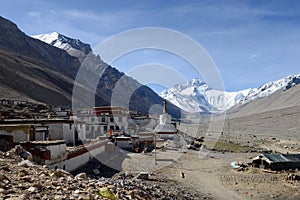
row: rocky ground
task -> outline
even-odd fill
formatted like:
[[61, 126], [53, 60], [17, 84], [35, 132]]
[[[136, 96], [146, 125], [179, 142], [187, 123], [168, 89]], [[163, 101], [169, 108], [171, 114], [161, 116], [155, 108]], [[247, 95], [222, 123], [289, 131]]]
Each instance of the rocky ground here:
[[[249, 166], [244, 170], [240, 171], [232, 169], [230, 165], [231, 161], [240, 161], [243, 163], [251, 163], [252, 159], [262, 153], [272, 152], [287, 153], [296, 153], [300, 152], [300, 142], [299, 135], [296, 131], [293, 135], [283, 133], [278, 135], [265, 132], [253, 133], [243, 132], [240, 128], [245, 126], [230, 122], [229, 126], [225, 123], [224, 132], [218, 138], [215, 144], [206, 157], [202, 158], [197, 151], [191, 151], [181, 157], [171, 166], [162, 170], [162, 175], [170, 175], [178, 172], [178, 170], [184, 171], [187, 178], [181, 181], [180, 178], [173, 177], [183, 184], [207, 194], [211, 194], [213, 198], [218, 199], [285, 199], [300, 199], [299, 186], [300, 188], [300, 170], [291, 170], [274, 172], [266, 170], [262, 170]], [[205, 135], [206, 129], [198, 125], [193, 126], [189, 124], [181, 127], [182, 129], [201, 136]], [[256, 122], [258, 127], [267, 125], [258, 120]], [[227, 133], [230, 129], [230, 134]], [[244, 123], [248, 122], [247, 119]]]
[[[31, 165], [25, 162], [11, 150], [7, 152], [0, 152], [0, 199], [101, 199], [226, 199], [296, 199], [300, 199], [299, 189], [300, 185], [300, 170], [273, 172], [261, 170], [250, 166], [240, 171], [232, 169], [230, 165], [231, 161], [240, 161], [246, 164], [262, 152], [269, 151], [286, 153], [287, 152], [294, 153], [299, 152], [299, 138], [287, 138], [283, 135], [277, 136], [262, 134], [248, 134], [234, 133], [229, 136], [225, 133], [221, 134], [213, 149], [209, 150], [207, 155], [202, 157], [199, 151], [188, 150], [184, 153], [170, 149], [170, 150], [157, 150], [157, 158], [172, 158], [172, 162], [160, 161], [158, 165], [154, 165], [152, 153], [144, 154], [127, 153], [122, 162], [122, 172], [107, 167], [97, 161], [90, 163], [85, 167], [71, 173], [61, 170], [55, 170], [49, 169], [45, 166]], [[142, 171], [147, 171], [150, 175], [148, 179], [138, 179], [137, 174]], [[190, 124], [186, 129], [191, 130]]]
[[86, 173], [73, 174], [60, 169], [56, 170], [48, 169], [47, 166], [32, 165], [32, 163], [24, 162], [20, 157], [15, 154], [14, 149], [7, 152], [0, 152], [0, 199], [7, 199], [11, 200], [24, 199], [105, 199], [189, 199], [210, 199], [199, 192], [191, 191], [187, 188], [180, 186], [174, 181], [163, 180], [156, 177], [150, 177], [148, 180], [138, 179], [129, 173], [117, 173], [111, 178], [103, 178], [96, 179], [88, 177]]

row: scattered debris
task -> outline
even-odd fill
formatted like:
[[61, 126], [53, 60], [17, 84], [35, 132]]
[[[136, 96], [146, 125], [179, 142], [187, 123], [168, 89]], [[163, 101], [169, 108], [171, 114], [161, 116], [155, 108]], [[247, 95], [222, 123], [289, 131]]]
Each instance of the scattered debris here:
[[191, 144], [192, 145], [187, 145], [187, 149], [189, 149], [199, 151], [199, 148], [197, 148], [193, 145]]
[[149, 173], [147, 172], [140, 172], [136, 178], [138, 179], [142, 179], [147, 180], [149, 179]]
[[248, 166], [249, 165], [242, 163], [244, 162], [238, 161], [239, 162], [235, 161], [232, 161], [234, 162], [230, 162], [232, 163], [230, 164], [232, 168], [237, 170], [238, 171], [244, 171]]
[[31, 167], [35, 165], [28, 160], [24, 160], [19, 163], [18, 164], [19, 166], [26, 167]]
[[266, 173], [268, 173], [277, 174], [279, 172], [270, 170], [265, 169], [261, 170]]
[[[163, 182], [158, 182], [150, 178], [149, 172], [141, 172], [136, 179], [131, 174], [125, 173], [116, 174], [113, 178], [108, 178], [100, 177], [96, 179], [88, 177], [86, 173], [80, 173], [74, 176], [70, 173], [61, 169], [54, 170], [47, 167], [34, 164], [34, 166], [28, 166], [18, 165], [19, 162], [30, 163], [30, 161], [21, 159], [20, 156], [15, 153], [13, 148], [13, 150], [6, 153], [0, 152], [0, 157], [1, 161], [0, 168], [0, 199], [113, 199], [135, 199], [139, 200], [162, 199], [182, 199], [183, 195], [187, 199], [206, 199], [200, 192], [191, 191], [176, 185], [175, 182], [170, 191], [170, 185]], [[92, 170], [90, 174], [94, 174]], [[95, 169], [94, 172], [98, 173]]]
[[80, 180], [88, 180], [88, 178], [86, 174], [87, 173], [79, 173], [81, 174], [77, 174], [75, 177], [75, 179]]
[[300, 181], [300, 175], [295, 174], [291, 174], [289, 173], [286, 178], [287, 181]]

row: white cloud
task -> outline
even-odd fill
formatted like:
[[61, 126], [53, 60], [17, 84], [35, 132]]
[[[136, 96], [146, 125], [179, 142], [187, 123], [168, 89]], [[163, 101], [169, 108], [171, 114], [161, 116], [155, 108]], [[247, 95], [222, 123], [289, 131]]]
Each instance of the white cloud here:
[[62, 11], [63, 15], [70, 20], [82, 20], [87, 22], [88, 23], [98, 23], [93, 26], [103, 27], [101, 28], [104, 29], [108, 29], [109, 31], [117, 29], [121, 27], [125, 27], [127, 28], [133, 25], [138, 19], [139, 14], [137, 13], [140, 11], [128, 10], [122, 10], [106, 12], [104, 11], [97, 13], [91, 10], [87, 10], [69, 9], [71, 10], [66, 10]]
[[28, 16], [36, 18], [40, 18], [41, 17], [41, 13], [38, 11], [31, 11], [27, 13]]
[[252, 54], [251, 53], [250, 58], [255, 58], [259, 55], [255, 54]]
[[96, 14], [90, 11], [84, 10], [79, 10], [74, 9], [70, 10], [66, 10], [62, 12], [66, 15], [66, 16], [71, 18], [74, 19], [84, 19], [89, 20], [102, 21], [102, 19], [99, 14]]

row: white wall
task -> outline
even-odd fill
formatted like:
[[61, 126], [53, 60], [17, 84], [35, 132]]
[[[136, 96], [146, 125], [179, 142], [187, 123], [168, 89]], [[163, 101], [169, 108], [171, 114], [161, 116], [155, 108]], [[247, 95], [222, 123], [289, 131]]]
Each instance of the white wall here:
[[63, 124], [63, 140], [67, 141], [65, 142], [68, 143], [75, 143], [75, 133], [74, 124]]
[[35, 134], [35, 139], [33, 140], [37, 141], [41, 141], [45, 140], [45, 133], [43, 132], [39, 132]]
[[49, 133], [51, 140], [61, 140], [65, 139], [63, 137], [63, 125], [61, 124], [49, 124]]
[[64, 143], [65, 144], [60, 144], [56, 145], [46, 146], [46, 149], [50, 150], [51, 154], [51, 159], [65, 158], [64, 157], [65, 154], [66, 156], [66, 144]]
[[86, 125], [84, 124], [76, 124], [76, 128], [78, 132], [79, 139], [83, 141], [87, 140], [86, 139]]
[[88, 162], [94, 157], [95, 157], [105, 151], [105, 143], [107, 142], [102, 142], [102, 143], [101, 147], [98, 148], [85, 153], [76, 157], [66, 160], [53, 164], [47, 165], [51, 168], [55, 168], [55, 167], [63, 169], [67, 171], [72, 171], [84, 165]]
[[163, 114], [159, 116], [160, 122], [160, 124], [170, 124], [171, 122], [171, 116], [166, 113], [163, 113]]
[[29, 141], [29, 135], [30, 137], [29, 133], [24, 132], [24, 130], [15, 130], [11, 132], [8, 132], [4, 130], [0, 130], [0, 134], [3, 135], [9, 135], [13, 136], [13, 141], [16, 142], [20, 142]]
[[[110, 120], [111, 117], [110, 116], [102, 115], [103, 116], [95, 117], [82, 117], [80, 118], [81, 120], [86, 122], [86, 127], [90, 127], [86, 130], [86, 135], [88, 135], [88, 137], [93, 138], [97, 137], [97, 136], [106, 134], [106, 131], [104, 131], [104, 126], [107, 126], [107, 131], [109, 131], [111, 126], [113, 126], [116, 131], [116, 126], [119, 126], [119, 130], [123, 130], [127, 131], [128, 129], [128, 115], [114, 115], [114, 120], [112, 123]], [[93, 127], [93, 131], [92, 132], [91, 127]], [[103, 118], [106, 120], [102, 121], [102, 119]], [[102, 124], [103, 125], [98, 125], [98, 123]]]
[[65, 140], [67, 144], [68, 143], [74, 143], [75, 141], [75, 134], [74, 136], [75, 130], [73, 122], [72, 124], [66, 123], [62, 123], [64, 124], [49, 124], [49, 131], [51, 139], [52, 140]]

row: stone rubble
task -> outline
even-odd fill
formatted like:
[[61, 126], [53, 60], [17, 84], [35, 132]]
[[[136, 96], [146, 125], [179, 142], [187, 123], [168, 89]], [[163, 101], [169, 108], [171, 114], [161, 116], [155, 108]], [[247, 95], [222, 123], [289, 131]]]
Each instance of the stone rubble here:
[[156, 199], [167, 199], [171, 200], [180, 199], [211, 199], [210, 197], [206, 197], [201, 193], [190, 191], [175, 184], [161, 181], [137, 179], [125, 173], [116, 174], [113, 178], [102, 178], [96, 179], [88, 177], [85, 173], [80, 173], [75, 176], [61, 169], [54, 170], [50, 169], [46, 166], [32, 165], [17, 165], [23, 160], [11, 150], [5, 153], [0, 152], [0, 200], [4, 199], [15, 200], [40, 199], [44, 200], [53, 199], [61, 200], [64, 199], [110, 199], [114, 200], [119, 199], [126, 199], [131, 200], [135, 199], [139, 200]]

